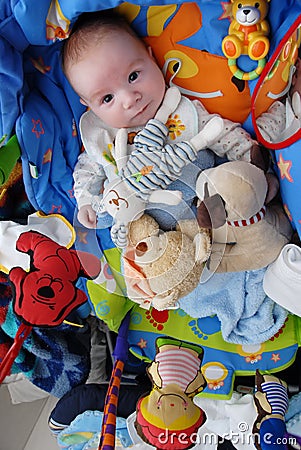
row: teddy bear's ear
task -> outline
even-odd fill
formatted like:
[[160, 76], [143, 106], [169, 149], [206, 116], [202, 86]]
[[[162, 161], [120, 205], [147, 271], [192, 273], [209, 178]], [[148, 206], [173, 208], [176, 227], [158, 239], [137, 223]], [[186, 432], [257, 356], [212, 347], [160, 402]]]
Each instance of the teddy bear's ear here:
[[223, 198], [219, 194], [215, 194], [209, 197], [205, 197], [203, 201], [199, 205], [197, 209], [197, 220], [200, 227], [207, 228], [211, 229], [212, 228], [216, 229], [224, 225], [226, 221], [226, 217], [225, 204]]
[[212, 228], [212, 224], [210, 215], [208, 210], [203, 200], [198, 206], [197, 211], [197, 221], [200, 227], [210, 229]]

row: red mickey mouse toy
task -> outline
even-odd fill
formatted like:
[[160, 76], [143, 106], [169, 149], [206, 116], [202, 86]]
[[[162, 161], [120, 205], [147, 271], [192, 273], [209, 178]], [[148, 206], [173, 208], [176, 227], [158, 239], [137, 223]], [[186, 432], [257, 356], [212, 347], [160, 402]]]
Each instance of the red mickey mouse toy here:
[[20, 267], [13, 267], [8, 275], [13, 286], [14, 294], [14, 312], [22, 321], [12, 346], [0, 365], [0, 384], [8, 373], [14, 360], [33, 326], [39, 326], [51, 327], [60, 325], [70, 312], [87, 301], [87, 295], [75, 286], [80, 276], [90, 279], [96, 278], [102, 268], [98, 257], [88, 253], [72, 250], [60, 245], [47, 236], [35, 231], [29, 231], [21, 234], [18, 239], [16, 245], [17, 250], [30, 255], [30, 270], [26, 271]]

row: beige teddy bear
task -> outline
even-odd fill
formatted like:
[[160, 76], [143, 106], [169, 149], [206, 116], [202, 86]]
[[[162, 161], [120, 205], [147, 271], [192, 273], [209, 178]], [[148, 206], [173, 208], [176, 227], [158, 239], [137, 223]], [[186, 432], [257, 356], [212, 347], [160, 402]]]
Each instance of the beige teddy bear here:
[[210, 254], [211, 243], [210, 232], [199, 227], [196, 221], [188, 220], [180, 221], [175, 231], [162, 232], [156, 221], [150, 216], [146, 214], [139, 219], [130, 223], [128, 238], [130, 244], [123, 256], [124, 273], [128, 297], [137, 302], [143, 307], [148, 309], [151, 305], [159, 310], [175, 306], [178, 299], [185, 296], [195, 288], [199, 282], [203, 267], [203, 262], [207, 260]]

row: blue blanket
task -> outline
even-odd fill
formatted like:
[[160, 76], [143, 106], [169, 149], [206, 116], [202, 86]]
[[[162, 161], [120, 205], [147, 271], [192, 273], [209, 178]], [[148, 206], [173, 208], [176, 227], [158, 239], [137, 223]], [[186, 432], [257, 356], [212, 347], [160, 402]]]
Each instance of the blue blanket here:
[[281, 327], [284, 323], [288, 314], [286, 310], [266, 296], [262, 286], [263, 277], [266, 269], [262, 269], [254, 271], [225, 273], [215, 273], [205, 282], [199, 284], [195, 290], [179, 301], [180, 307], [188, 314], [193, 317], [203, 318], [209, 316], [216, 315], [221, 323], [221, 329], [222, 335], [225, 341], [233, 343], [246, 344], [253, 344], [265, 342], [273, 336]]

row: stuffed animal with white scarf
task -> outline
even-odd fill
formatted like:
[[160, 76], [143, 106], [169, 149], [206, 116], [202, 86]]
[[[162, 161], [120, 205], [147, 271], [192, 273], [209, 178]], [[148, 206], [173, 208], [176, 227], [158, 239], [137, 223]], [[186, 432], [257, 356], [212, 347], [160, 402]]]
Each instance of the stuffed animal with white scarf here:
[[292, 229], [289, 221], [280, 202], [273, 201], [266, 204], [269, 187], [266, 175], [261, 169], [245, 161], [232, 161], [220, 165], [216, 167], [204, 170], [199, 176], [196, 185], [196, 191], [200, 201], [197, 212], [197, 219], [200, 227], [212, 229], [212, 246], [210, 258], [207, 264], [212, 272], [236, 272], [260, 269], [266, 267], [276, 259], [284, 245], [288, 243], [292, 235]]

